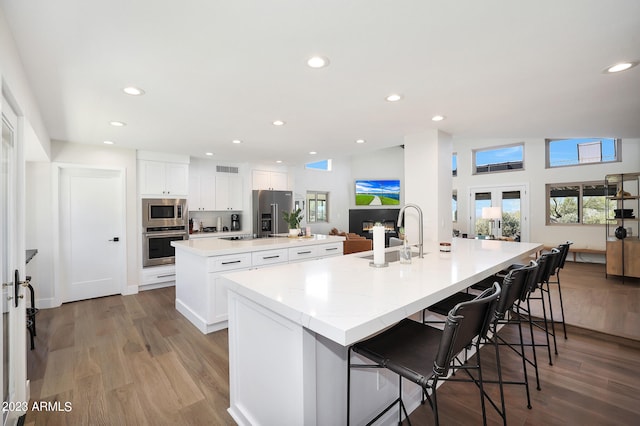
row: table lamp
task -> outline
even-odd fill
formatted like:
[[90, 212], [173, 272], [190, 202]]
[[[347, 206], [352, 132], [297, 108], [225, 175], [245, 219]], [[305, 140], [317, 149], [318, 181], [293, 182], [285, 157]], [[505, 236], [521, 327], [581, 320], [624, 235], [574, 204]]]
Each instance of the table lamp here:
[[489, 239], [495, 239], [494, 230], [497, 221], [499, 222], [502, 218], [502, 212], [501, 207], [482, 207], [482, 219], [485, 219], [489, 221]]

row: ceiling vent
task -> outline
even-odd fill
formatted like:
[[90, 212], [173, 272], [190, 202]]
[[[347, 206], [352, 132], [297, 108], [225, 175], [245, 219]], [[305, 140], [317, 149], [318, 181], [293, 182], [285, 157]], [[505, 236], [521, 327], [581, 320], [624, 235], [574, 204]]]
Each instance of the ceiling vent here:
[[220, 173], [231, 173], [238, 174], [239, 172], [239, 168], [237, 167], [231, 166], [227, 166], [217, 165], [216, 167], [216, 171]]

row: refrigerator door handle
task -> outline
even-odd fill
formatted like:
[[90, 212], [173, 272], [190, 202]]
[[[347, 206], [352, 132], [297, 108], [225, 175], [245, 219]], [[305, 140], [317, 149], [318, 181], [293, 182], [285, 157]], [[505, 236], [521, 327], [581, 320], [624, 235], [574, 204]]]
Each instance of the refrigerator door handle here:
[[271, 205], [272, 209], [272, 230], [274, 234], [278, 234], [279, 233], [278, 224], [277, 213], [278, 209], [278, 205], [279, 204], [275, 203]]

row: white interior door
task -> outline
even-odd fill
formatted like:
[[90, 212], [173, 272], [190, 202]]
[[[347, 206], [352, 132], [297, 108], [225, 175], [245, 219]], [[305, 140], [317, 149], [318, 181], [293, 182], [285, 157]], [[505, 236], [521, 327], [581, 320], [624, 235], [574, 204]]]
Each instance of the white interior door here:
[[2, 351], [0, 358], [2, 366], [1, 374], [3, 408], [2, 417], [2, 425], [15, 424], [18, 417], [26, 412], [25, 400], [26, 376], [25, 319], [26, 313], [23, 287], [19, 284], [24, 278], [24, 256], [19, 253], [21, 246], [18, 219], [19, 211], [18, 190], [20, 183], [19, 174], [22, 170], [18, 160], [18, 147], [17, 116], [3, 96], [1, 109], [2, 113], [2, 145], [0, 151], [0, 250], [0, 273], [2, 277], [2, 292], [0, 325], [2, 329]]
[[62, 301], [67, 302], [122, 293], [126, 267], [124, 232], [124, 209], [122, 171], [116, 170], [109, 170], [82, 168], [62, 168], [60, 174], [60, 219], [61, 273]]
[[[470, 232], [475, 235], [493, 235], [497, 238], [501, 237], [512, 238], [518, 237], [523, 242], [529, 241], [529, 212], [528, 189], [526, 185], [471, 188], [469, 204], [470, 208]], [[500, 218], [493, 220], [483, 218], [482, 213], [484, 207], [500, 207]]]

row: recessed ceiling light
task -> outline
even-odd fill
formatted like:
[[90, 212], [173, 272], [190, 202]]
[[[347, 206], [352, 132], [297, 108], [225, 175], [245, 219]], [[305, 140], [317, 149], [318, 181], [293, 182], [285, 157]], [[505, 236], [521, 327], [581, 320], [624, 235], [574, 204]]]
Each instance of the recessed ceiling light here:
[[276, 163], [282, 163], [282, 160], [276, 160]]
[[387, 101], [392, 102], [396, 102], [402, 99], [402, 95], [398, 94], [392, 94], [386, 97], [386, 99]]
[[134, 96], [140, 96], [145, 94], [145, 91], [139, 88], [131, 86], [127, 87], [126, 87], [123, 89], [124, 93]]
[[236, 144], [240, 144], [243, 142], [240, 140], [236, 139], [231, 141], [233, 142], [231, 143]]
[[309, 154], [311, 155], [315, 155], [318, 153], [315, 151], [310, 151]]
[[284, 121], [280, 120], [276, 120], [272, 122], [273, 125], [278, 126], [282, 126], [286, 123]]
[[103, 143], [108, 145], [112, 145], [115, 143], [112, 141], [106, 140], [104, 141], [103, 142]]
[[211, 152], [206, 152], [205, 155], [208, 156], [213, 156], [213, 153]]
[[441, 121], [445, 119], [445, 117], [441, 115], [436, 115], [432, 117], [432, 121]]
[[325, 67], [329, 65], [329, 59], [323, 56], [315, 56], [308, 59], [307, 63], [309, 67], [314, 68], [321, 68]]
[[109, 125], [116, 127], [122, 127], [126, 126], [126, 123], [119, 121], [110, 121]]
[[618, 63], [606, 68], [604, 72], [607, 73], [615, 73], [623, 71], [625, 71], [636, 66], [640, 62], [636, 61], [626, 61], [628, 62], [624, 62]]
[[355, 142], [358, 144], [364, 144], [365, 142], [365, 140], [363, 139], [357, 139]]

